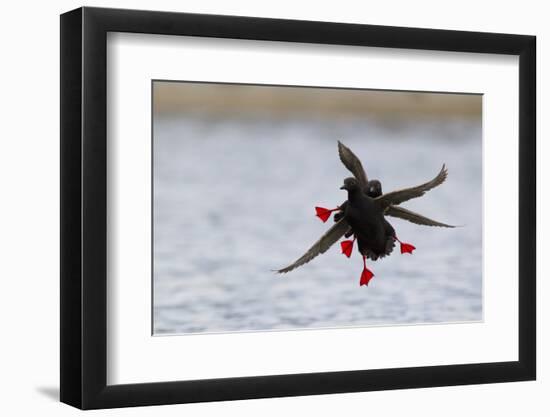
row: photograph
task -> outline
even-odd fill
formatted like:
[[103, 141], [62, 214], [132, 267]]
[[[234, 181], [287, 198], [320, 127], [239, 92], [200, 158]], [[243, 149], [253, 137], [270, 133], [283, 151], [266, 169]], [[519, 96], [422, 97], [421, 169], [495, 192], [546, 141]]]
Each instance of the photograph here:
[[199, 82], [184, 80], [152, 80], [152, 302], [152, 335], [157, 336], [239, 332], [280, 331], [375, 326], [450, 324], [483, 321], [483, 179], [482, 94], [274, 85]]

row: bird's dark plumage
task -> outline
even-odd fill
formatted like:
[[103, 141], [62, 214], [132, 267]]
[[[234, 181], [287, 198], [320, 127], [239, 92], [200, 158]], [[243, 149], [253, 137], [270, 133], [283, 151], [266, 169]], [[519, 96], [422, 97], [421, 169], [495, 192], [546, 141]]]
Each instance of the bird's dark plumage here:
[[395, 245], [395, 232], [392, 226], [384, 217], [383, 212], [376, 200], [364, 193], [358, 180], [354, 178], [346, 178], [344, 184], [341, 188], [347, 190], [348, 194], [347, 205], [344, 214], [344, 218], [351, 228], [358, 242], [358, 246], [360, 253], [370, 259], [375, 260], [391, 253]]
[[360, 188], [368, 195], [373, 198], [381, 195], [382, 192], [381, 182], [375, 179], [369, 181], [366, 173], [359, 158], [347, 147], [338, 140], [338, 150], [340, 159], [343, 164], [353, 175], [359, 183]]
[[430, 181], [418, 186], [408, 188], [399, 190], [384, 194], [376, 198], [376, 200], [384, 210], [393, 205], [398, 205], [411, 199], [421, 197], [428, 191], [443, 183], [447, 177], [447, 170], [444, 164], [436, 177]]
[[[340, 159], [343, 164], [354, 176], [358, 182], [361, 189], [369, 196], [373, 198], [382, 195], [382, 190], [381, 181], [374, 179], [369, 181], [366, 173], [359, 158], [347, 147], [338, 140], [338, 150]], [[334, 222], [338, 221], [343, 217], [347, 201], [339, 206], [342, 210], [334, 215]], [[352, 232], [348, 232], [345, 237], [348, 237]]]
[[[335, 209], [329, 210], [320, 207], [316, 207], [317, 214], [323, 221], [327, 221], [333, 211], [338, 211], [334, 216], [335, 223], [318, 241], [313, 244], [307, 252], [290, 265], [277, 271], [281, 273], [286, 273], [310, 261], [327, 250], [343, 236], [349, 237], [353, 234], [358, 241], [359, 250], [363, 256], [363, 262], [367, 258], [375, 260], [391, 253], [397, 240], [401, 243], [401, 253], [412, 253], [414, 246], [402, 242], [398, 239], [392, 226], [386, 219], [385, 215], [400, 218], [421, 225], [444, 227], [455, 227], [428, 218], [419, 214], [398, 206], [405, 201], [422, 196], [428, 191], [443, 183], [448, 175], [444, 164], [438, 175], [430, 181], [418, 186], [383, 194], [381, 182], [374, 179], [369, 181], [368, 177], [358, 157], [348, 148], [338, 141], [338, 150], [341, 161], [354, 177], [346, 179], [342, 188], [348, 190], [348, 200]], [[361, 285], [366, 285], [373, 275], [366, 267], [364, 262], [364, 269], [361, 278]], [[353, 241], [342, 241], [342, 250], [349, 258], [353, 245]]]
[[347, 220], [343, 219], [336, 223], [316, 242], [312, 245], [308, 251], [293, 263], [290, 265], [277, 271], [280, 273], [286, 273], [310, 261], [317, 256], [324, 253], [344, 235], [349, 228]]
[[415, 224], [427, 226], [431, 226], [449, 228], [454, 228], [455, 226], [436, 221], [428, 218], [405, 208], [398, 206], [392, 205], [385, 210], [385, 215], [394, 217], [409, 221]]
[[[450, 225], [436, 221], [401, 207], [396, 207], [398, 201], [404, 198], [403, 202], [411, 198], [419, 197], [429, 190], [439, 185], [444, 182], [447, 176], [447, 171], [444, 164], [441, 171], [432, 181], [413, 188], [388, 193], [385, 199], [381, 200], [381, 204], [386, 205], [387, 201], [392, 203], [387, 207], [384, 214], [390, 216], [399, 218], [420, 225], [454, 228], [455, 226]], [[374, 179], [369, 181], [361, 162], [357, 156], [347, 147], [338, 140], [338, 150], [341, 161], [344, 165], [354, 176], [365, 191], [366, 194], [373, 198], [382, 197], [382, 186], [379, 180]], [[339, 220], [343, 215], [343, 211], [335, 214], [335, 220]], [[344, 203], [339, 206], [344, 208], [346, 203]]]
[[368, 178], [366, 173], [359, 158], [347, 147], [338, 140], [338, 148], [339, 156], [341, 161], [348, 170], [352, 173], [359, 183], [360, 187], [366, 191], [368, 183]]

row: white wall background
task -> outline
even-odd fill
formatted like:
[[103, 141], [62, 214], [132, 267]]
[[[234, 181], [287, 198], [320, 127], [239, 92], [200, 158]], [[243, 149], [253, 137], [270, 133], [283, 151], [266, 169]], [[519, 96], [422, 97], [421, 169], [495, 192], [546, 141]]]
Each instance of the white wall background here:
[[[0, 346], [0, 409], [2, 415], [76, 415], [78, 411], [58, 402], [59, 231], [59, 14], [82, 5], [78, 1], [65, 0], [54, 2], [10, 2], [3, 5], [1, 22], [0, 109], [1, 130], [0, 177], [3, 200], [0, 206], [0, 278], [2, 285], [0, 308], [2, 339]], [[228, 14], [434, 28], [533, 34], [538, 36], [538, 97], [539, 225], [538, 346], [539, 352], [538, 381], [534, 382], [275, 399], [98, 411], [95, 415], [179, 415], [208, 416], [221, 415], [237, 416], [314, 414], [319, 416], [348, 415], [420, 415], [425, 416], [514, 415], [523, 414], [533, 416], [547, 415], [550, 408], [545, 394], [550, 391], [550, 363], [547, 357], [550, 341], [549, 317], [550, 307], [543, 302], [550, 294], [550, 285], [545, 280], [550, 270], [542, 257], [549, 248], [550, 221], [539, 214], [550, 209], [549, 192], [543, 193], [543, 183], [550, 178], [550, 168], [540, 163], [550, 157], [550, 148], [541, 139], [548, 134], [548, 122], [542, 119], [550, 93], [550, 85], [543, 74], [549, 71], [550, 49], [550, 34], [544, 2], [527, 0], [515, 2], [464, 0], [460, 2], [418, 1], [311, 2], [283, 1], [260, 2], [251, 0], [189, 0], [185, 2], [159, 0], [89, 1], [85, 5], [207, 13]]]

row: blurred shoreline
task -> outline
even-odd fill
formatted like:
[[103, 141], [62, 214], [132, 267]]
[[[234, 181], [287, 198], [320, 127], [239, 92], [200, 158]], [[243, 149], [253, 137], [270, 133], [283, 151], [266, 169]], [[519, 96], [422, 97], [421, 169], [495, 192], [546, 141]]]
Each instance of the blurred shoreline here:
[[224, 115], [255, 113], [265, 113], [274, 118], [296, 115], [315, 115], [336, 117], [365, 116], [384, 119], [389, 117], [410, 118], [455, 118], [480, 119], [482, 112], [482, 95], [474, 94], [390, 91], [336, 88], [276, 86], [162, 81], [154, 81], [153, 95], [155, 115], [172, 116], [183, 113], [206, 113]]

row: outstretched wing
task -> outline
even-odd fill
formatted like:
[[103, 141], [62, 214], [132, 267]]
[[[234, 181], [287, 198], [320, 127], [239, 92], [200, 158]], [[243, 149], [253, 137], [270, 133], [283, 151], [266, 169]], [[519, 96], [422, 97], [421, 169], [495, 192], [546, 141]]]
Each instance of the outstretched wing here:
[[444, 164], [436, 177], [430, 181], [415, 187], [408, 188], [387, 193], [380, 196], [374, 199], [376, 200], [384, 210], [391, 205], [398, 205], [411, 199], [419, 197], [425, 194], [426, 192], [443, 183], [447, 177], [447, 170]]
[[344, 165], [354, 176], [359, 182], [362, 189], [367, 189], [368, 178], [360, 160], [350, 149], [338, 141], [338, 148], [339, 156], [341, 161]]
[[451, 228], [457, 227], [456, 226], [445, 224], [428, 218], [417, 213], [411, 211], [402, 207], [394, 206], [389, 206], [385, 213], [386, 215], [403, 219], [419, 225], [431, 226]]
[[316, 242], [312, 246], [306, 253], [289, 266], [276, 271], [279, 273], [286, 273], [310, 261], [317, 256], [324, 253], [348, 231], [349, 225], [345, 219], [342, 219], [336, 223]]

